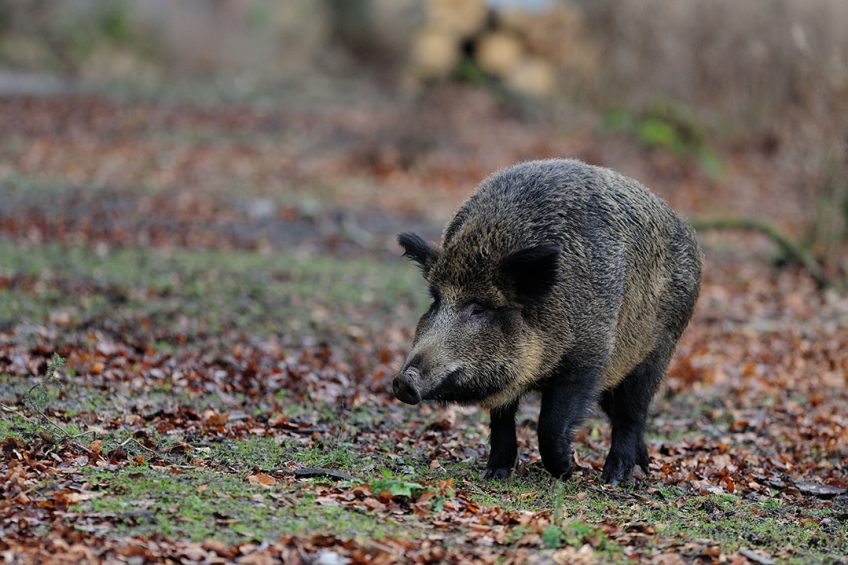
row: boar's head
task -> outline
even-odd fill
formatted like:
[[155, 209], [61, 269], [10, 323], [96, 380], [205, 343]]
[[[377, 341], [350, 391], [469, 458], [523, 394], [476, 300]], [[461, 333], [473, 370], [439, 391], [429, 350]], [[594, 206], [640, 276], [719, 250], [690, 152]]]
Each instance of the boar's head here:
[[545, 347], [544, 335], [539, 323], [539, 315], [545, 308], [545, 300], [557, 282], [559, 248], [549, 244], [527, 245], [501, 253], [477, 238], [456, 238], [443, 249], [436, 249], [415, 234], [404, 233], [398, 237], [405, 256], [419, 264], [434, 301], [418, 322], [412, 347], [400, 372], [393, 382], [393, 392], [399, 400], [414, 405], [423, 400], [476, 404], [492, 407], [505, 404], [517, 398], [538, 377]]

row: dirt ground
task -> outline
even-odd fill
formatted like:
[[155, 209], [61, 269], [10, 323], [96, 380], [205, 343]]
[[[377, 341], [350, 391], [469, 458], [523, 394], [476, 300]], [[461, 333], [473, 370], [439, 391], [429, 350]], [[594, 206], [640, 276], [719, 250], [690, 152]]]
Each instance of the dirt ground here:
[[714, 148], [723, 165], [718, 175], [693, 158], [643, 146], [624, 133], [608, 132], [589, 116], [562, 124], [522, 114], [484, 93], [453, 86], [426, 99], [263, 106], [120, 98], [101, 93], [0, 99], [0, 555], [19, 562], [111, 560], [139, 563], [155, 560], [267, 562], [621, 562], [846, 562], [848, 537], [848, 297], [833, 290], [820, 290], [802, 269], [774, 267], [772, 242], [753, 234], [711, 232], [701, 237], [707, 260], [699, 305], [653, 406], [649, 437], [651, 474], [626, 487], [606, 487], [598, 481], [610, 434], [602, 417], [591, 417], [576, 436], [576, 475], [565, 484], [551, 479], [541, 467], [534, 434], [539, 399], [529, 398], [519, 411], [520, 462], [515, 476], [502, 484], [479, 478], [487, 451], [487, 415], [478, 409], [403, 406], [391, 397], [390, 384], [428, 299], [418, 272], [399, 257], [394, 234], [411, 228], [436, 241], [445, 220], [481, 179], [498, 168], [523, 159], [568, 156], [617, 169], [644, 182], [686, 216], [765, 215], [791, 234], [802, 224], [809, 204], [775, 172], [778, 156], [758, 143]]

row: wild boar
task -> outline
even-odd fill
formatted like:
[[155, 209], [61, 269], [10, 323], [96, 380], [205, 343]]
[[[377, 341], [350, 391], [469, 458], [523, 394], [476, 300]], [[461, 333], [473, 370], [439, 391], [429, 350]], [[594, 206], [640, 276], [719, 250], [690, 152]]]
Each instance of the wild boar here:
[[521, 163], [496, 173], [482, 182], [444, 229], [440, 249], [409, 232], [398, 235], [405, 256], [419, 264], [434, 301], [417, 325], [412, 348], [392, 386], [395, 397], [410, 405], [425, 400], [481, 405], [491, 411], [490, 454], [483, 477], [499, 479], [510, 476], [517, 459], [515, 415], [520, 398], [531, 390], [541, 392], [541, 407], [537, 429], [540, 453], [545, 468], [555, 477], [568, 478], [572, 470], [571, 442], [574, 429], [598, 401], [612, 423], [612, 440], [602, 474], [603, 482], [617, 484], [629, 478], [636, 464], [647, 473], [649, 460], [644, 437], [649, 404], [664, 375], [675, 347], [690, 319], [700, 288], [702, 257], [692, 229], [664, 202], [637, 181], [610, 170], [571, 160], [556, 159]]

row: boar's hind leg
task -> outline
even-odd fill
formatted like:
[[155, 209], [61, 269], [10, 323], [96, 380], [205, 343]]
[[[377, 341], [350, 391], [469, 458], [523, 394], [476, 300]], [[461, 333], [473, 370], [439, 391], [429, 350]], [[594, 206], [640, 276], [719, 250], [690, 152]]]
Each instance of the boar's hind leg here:
[[518, 406], [518, 400], [503, 407], [493, 408], [490, 412], [491, 421], [490, 426], [491, 433], [490, 438], [490, 456], [482, 478], [499, 480], [508, 478], [515, 466], [517, 455], [517, 445], [515, 417]]
[[587, 414], [595, 400], [597, 387], [600, 381], [601, 371], [592, 369], [588, 370], [572, 371], [551, 380], [542, 390], [542, 400], [538, 426], [538, 436], [540, 452], [544, 466], [553, 476], [564, 480], [570, 477], [572, 470], [571, 442], [574, 428]]
[[611, 449], [606, 459], [602, 474], [602, 482], [616, 485], [628, 479], [635, 465], [639, 465], [647, 474], [649, 463], [648, 453], [644, 440], [644, 434], [650, 401], [656, 391], [668, 364], [676, 340], [670, 335], [634, 369], [623, 380], [616, 388], [603, 392], [600, 399], [600, 405], [610, 419], [612, 426]]

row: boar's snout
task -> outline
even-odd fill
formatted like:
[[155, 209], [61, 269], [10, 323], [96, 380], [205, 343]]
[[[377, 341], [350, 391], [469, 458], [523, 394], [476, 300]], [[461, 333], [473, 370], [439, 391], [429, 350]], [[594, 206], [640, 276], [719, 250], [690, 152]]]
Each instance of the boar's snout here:
[[421, 396], [418, 387], [416, 386], [415, 379], [418, 373], [413, 369], [408, 369], [394, 378], [392, 386], [395, 397], [405, 403], [412, 405], [418, 404], [421, 400]]

